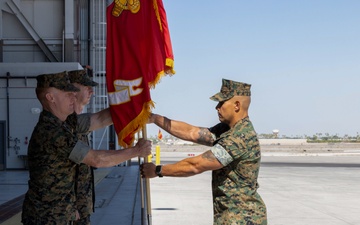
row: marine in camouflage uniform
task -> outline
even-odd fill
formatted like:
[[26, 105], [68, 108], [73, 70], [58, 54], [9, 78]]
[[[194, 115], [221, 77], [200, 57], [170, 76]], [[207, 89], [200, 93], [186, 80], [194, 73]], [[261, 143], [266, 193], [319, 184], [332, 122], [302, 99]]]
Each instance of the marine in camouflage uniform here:
[[[76, 206], [78, 210], [80, 215], [80, 219], [74, 222], [74, 225], [90, 225], [90, 217], [94, 210], [95, 197], [94, 172], [92, 167], [87, 165], [81, 162], [77, 167], [77, 171], [76, 176], [77, 176], [76, 191]], [[70, 71], [68, 72], [71, 83], [78, 87], [79, 85], [84, 86], [91, 89], [91, 92], [88, 97], [92, 96], [92, 87], [99, 85], [97, 82], [92, 81], [88, 75], [86, 70], [76, 70], [74, 71]], [[83, 99], [78, 99], [79, 102], [75, 103], [79, 106], [75, 106], [75, 113], [69, 117], [76, 117], [76, 114], [80, 114], [84, 106], [89, 102], [83, 102], [82, 103]], [[88, 137], [89, 133], [78, 133], [78, 139], [89, 145], [89, 139]], [[85, 93], [89, 89], [84, 89]], [[83, 91], [81, 88], [79, 94]]]
[[[78, 176], [76, 190], [76, 205], [78, 210], [80, 214], [80, 219], [74, 222], [74, 225], [90, 225], [90, 216], [94, 211], [94, 201], [95, 197], [94, 182], [94, 172], [92, 167], [82, 163], [78, 165]], [[87, 134], [78, 134], [79, 140], [81, 140], [85, 143], [89, 143]]]
[[[22, 213], [22, 223], [26, 225], [64, 225], [71, 224], [76, 218], [76, 209], [75, 204], [76, 198], [75, 189], [75, 185], [77, 162], [78, 164], [90, 149], [85, 143], [78, 142], [77, 132], [84, 133], [88, 131], [90, 126], [90, 115], [85, 115], [76, 117], [63, 121], [50, 112], [44, 109], [41, 113], [38, 122], [33, 131], [29, 144], [28, 150], [29, 170], [30, 180], [28, 181], [29, 189], [25, 196]], [[44, 75], [37, 76], [38, 88], [48, 88], [53, 87], [66, 92], [73, 92], [79, 90], [70, 83], [65, 73], [58, 73], [60, 74]]]
[[[261, 155], [259, 142], [256, 133], [248, 116], [238, 121], [230, 130], [222, 133], [218, 131], [218, 127], [210, 128], [210, 132], [214, 133], [217, 138], [211, 151], [224, 167], [218, 170], [212, 171], [212, 184], [214, 207], [214, 224], [219, 225], [229, 224], [240, 225], [262, 225], [267, 224], [267, 218], [266, 207], [261, 197], [257, 192], [259, 186], [257, 180], [259, 172]], [[249, 84], [223, 79], [221, 91], [217, 94], [211, 97], [212, 100], [220, 102], [225, 101], [231, 98], [235, 95], [242, 96], [250, 96], [251, 93]]]
[[214, 225], [267, 225], [267, 219], [266, 206], [257, 191], [259, 186], [257, 181], [259, 172], [261, 155], [259, 142], [256, 133], [248, 116], [248, 108], [250, 104], [250, 99], [251, 93], [249, 84], [223, 79], [220, 92], [210, 98], [215, 101], [219, 102], [216, 108], [218, 112], [220, 123], [210, 128], [203, 128], [194, 126], [180, 121], [170, 120], [167, 118], [153, 113], [148, 122], [154, 123], [169, 133], [174, 135], [182, 139], [205, 145], [212, 146], [210, 150], [203, 153], [197, 156], [185, 159], [173, 164], [161, 165], [156, 166], [151, 163], [146, 163], [141, 166], [141, 172], [142, 176], [148, 178], [168, 176], [175, 176], [182, 177], [195, 175], [212, 169], [212, 185], [213, 197]]
[[139, 139], [135, 146], [129, 148], [125, 148], [120, 151], [96, 150], [91, 149], [89, 145], [79, 140], [78, 134], [84, 134], [91, 130], [102, 128], [112, 124], [111, 114], [109, 109], [105, 109], [95, 113], [78, 115], [74, 114], [75, 92], [80, 90], [70, 83], [67, 72], [55, 74], [46, 74], [37, 76], [37, 83], [36, 94], [43, 108], [42, 112], [32, 134], [28, 148], [29, 170], [30, 179], [28, 183], [29, 189], [26, 194], [23, 205], [22, 218], [22, 223], [26, 225], [67, 225], [72, 224], [80, 218], [78, 208], [76, 204], [77, 198], [77, 178], [79, 173], [77, 169], [80, 163], [84, 163], [91, 166], [100, 167], [111, 167], [130, 159], [134, 157], [147, 157], [151, 152], [151, 141], [143, 139]]
[[[224, 166], [222, 169], [212, 171], [212, 184], [214, 208], [214, 224], [219, 225], [229, 224], [260, 225], [266, 224], [266, 207], [263, 201], [257, 191], [259, 185], [257, 181], [260, 165], [260, 148], [258, 140], [252, 124], [247, 116], [238, 122], [233, 128], [221, 134], [217, 140], [211, 150], [215, 156]], [[216, 132], [216, 128], [211, 128], [210, 131]]]
[[[77, 167], [77, 173], [76, 196], [76, 206], [78, 210], [80, 215], [80, 219], [74, 222], [74, 225], [90, 225], [90, 217], [94, 210], [95, 197], [94, 174], [93, 168], [81, 162]], [[85, 143], [89, 144], [88, 134], [79, 133], [78, 138]]]

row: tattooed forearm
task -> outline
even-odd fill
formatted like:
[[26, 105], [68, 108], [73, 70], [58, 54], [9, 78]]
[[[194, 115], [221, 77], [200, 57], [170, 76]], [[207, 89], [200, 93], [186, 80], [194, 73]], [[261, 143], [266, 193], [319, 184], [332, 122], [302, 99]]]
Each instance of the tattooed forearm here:
[[202, 158], [206, 159], [207, 160], [212, 162], [217, 160], [213, 153], [209, 150], [210, 151], [206, 151], [206, 152], [202, 154]]
[[163, 129], [167, 130], [165, 131], [170, 131], [171, 129], [171, 120], [166, 117], [164, 117], [163, 125]]
[[199, 133], [198, 131], [199, 137], [197, 140], [197, 144], [198, 143], [203, 145], [212, 146], [213, 142], [214, 142], [214, 140], [212, 136], [210, 131], [206, 128], [200, 128]]

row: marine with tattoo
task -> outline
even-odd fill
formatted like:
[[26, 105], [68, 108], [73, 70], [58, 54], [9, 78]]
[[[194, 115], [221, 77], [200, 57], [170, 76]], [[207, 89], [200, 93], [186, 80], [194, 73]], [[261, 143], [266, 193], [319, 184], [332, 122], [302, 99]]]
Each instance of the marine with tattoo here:
[[166, 176], [177, 177], [186, 177], [195, 175], [207, 171], [212, 170], [212, 186], [214, 218], [214, 225], [267, 225], [267, 216], [265, 203], [257, 192], [259, 186], [257, 181], [260, 167], [260, 160], [261, 156], [260, 147], [257, 135], [249, 118], [248, 114], [251, 98], [250, 84], [223, 79], [222, 84], [221, 91], [209, 99], [219, 102], [216, 107], [220, 123], [210, 128], [197, 127], [180, 121], [171, 120], [167, 118], [156, 114], [152, 114], [149, 119], [149, 123], [154, 123], [169, 133], [181, 139], [212, 147], [207, 151], [197, 156], [185, 159], [173, 164], [159, 165], [157, 166], [152, 163], [143, 164], [141, 170], [142, 176], [146, 178], [162, 177]]

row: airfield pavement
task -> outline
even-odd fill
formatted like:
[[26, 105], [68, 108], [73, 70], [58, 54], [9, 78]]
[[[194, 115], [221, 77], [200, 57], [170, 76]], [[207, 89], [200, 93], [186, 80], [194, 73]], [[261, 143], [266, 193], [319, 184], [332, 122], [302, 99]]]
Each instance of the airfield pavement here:
[[[353, 147], [349, 149], [334, 151], [327, 149], [320, 151], [304, 151], [304, 147], [292, 152], [288, 150], [270, 151], [265, 149], [262, 154], [262, 163], [258, 181], [260, 185], [259, 192], [266, 204], [268, 212], [268, 225], [360, 225], [360, 148]], [[211, 172], [206, 172], [196, 176], [185, 178], [177, 178], [167, 177], [150, 179], [150, 189], [151, 197], [150, 206], [151, 210], [148, 214], [144, 209], [146, 204], [141, 197], [140, 190], [144, 188], [139, 179], [138, 162], [136, 158], [127, 164], [129, 165], [95, 170], [96, 186], [96, 207], [95, 212], [92, 216], [92, 225], [146, 225], [149, 217], [152, 225], [178, 225], [182, 224], [195, 225], [212, 225]], [[0, 172], [0, 225], [16, 225], [20, 224], [22, 196], [27, 190], [28, 171], [24, 170], [8, 170]], [[192, 147], [194, 151], [190, 151], [187, 146], [183, 152], [179, 147], [171, 146], [169, 152], [164, 145], [161, 154], [161, 163], [171, 163], [200, 153], [205, 149]], [[9, 203], [14, 204], [11, 211]]]

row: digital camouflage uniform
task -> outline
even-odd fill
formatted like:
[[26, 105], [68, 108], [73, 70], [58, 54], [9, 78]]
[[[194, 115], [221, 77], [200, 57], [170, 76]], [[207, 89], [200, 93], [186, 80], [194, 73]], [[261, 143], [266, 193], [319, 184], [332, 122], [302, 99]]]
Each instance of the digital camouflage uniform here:
[[[78, 165], [78, 174], [76, 190], [76, 195], [77, 197], [76, 202], [76, 206], [80, 214], [80, 219], [74, 222], [74, 225], [90, 225], [90, 217], [94, 210], [94, 176], [92, 167], [82, 163]], [[88, 144], [87, 135], [83, 134], [79, 135], [79, 139], [84, 141]]]
[[[80, 214], [80, 219], [74, 222], [74, 225], [90, 225], [90, 217], [94, 210], [95, 193], [94, 190], [94, 177], [93, 168], [85, 164], [79, 164], [77, 169], [76, 198], [76, 206]], [[87, 75], [86, 70], [76, 70], [74, 71], [70, 71], [68, 72], [71, 83], [77, 83], [86, 86], [93, 87], [98, 85], [98, 83], [91, 80], [89, 76]], [[78, 133], [78, 139], [89, 145], [89, 141], [88, 136], [89, 132], [85, 133]], [[76, 113], [69, 116], [72, 117], [76, 117]]]
[[[22, 223], [26, 225], [66, 225], [71, 223], [76, 217], [76, 210], [75, 203], [76, 199], [75, 188], [76, 170], [77, 166], [82, 160], [89, 150], [88, 146], [80, 141], [79, 142], [76, 133], [84, 133], [88, 131], [90, 126], [90, 115], [85, 115], [68, 119], [64, 123], [51, 113], [43, 109], [39, 117], [39, 120], [33, 131], [28, 148], [29, 179], [28, 184], [29, 188], [25, 196], [22, 213]], [[47, 76], [38, 75], [38, 88], [54, 87], [66, 91], [76, 91], [77, 89], [66, 81], [61, 80], [64, 75], [60, 73]]]
[[[41, 225], [54, 224], [68, 224], [68, 222], [75, 220], [75, 213], [76, 209], [75, 205], [76, 197], [75, 189], [77, 166], [78, 164], [74, 162], [80, 160], [87, 153], [88, 149], [85, 143], [78, 142], [76, 135], [76, 131], [71, 127], [74, 122], [68, 121], [62, 122], [48, 111], [43, 111], [40, 115], [39, 121], [34, 130], [29, 143], [28, 154], [30, 180], [28, 181], [29, 189], [26, 194], [23, 206], [22, 220], [24, 224], [37, 224]], [[86, 116], [79, 120], [83, 119], [82, 126], [78, 127], [79, 131], [83, 132], [89, 128], [90, 124], [90, 117]], [[80, 152], [80, 157], [70, 157], [76, 160], [68, 158], [73, 150]]]
[[[94, 176], [92, 167], [82, 163], [77, 165], [76, 172], [76, 185], [75, 183], [76, 200], [75, 204], [78, 211], [80, 215], [80, 220], [74, 221], [74, 225], [90, 225], [90, 217], [94, 210]], [[79, 140], [89, 145], [88, 132], [86, 133], [78, 133], [77, 136]], [[75, 114], [70, 115], [68, 119], [73, 119], [77, 117], [76, 112]]]
[[[259, 186], [257, 180], [259, 172], [261, 155], [259, 142], [255, 131], [248, 116], [239, 121], [230, 129], [227, 124], [221, 123], [209, 129], [215, 136], [216, 140], [211, 150], [215, 156], [224, 167], [218, 170], [213, 170], [212, 175], [213, 206], [214, 212], [214, 225], [267, 225], [267, 216], [265, 204], [257, 192]], [[221, 102], [229, 99], [236, 95], [241, 96], [250, 96], [250, 85], [248, 84], [223, 79], [223, 84], [220, 92], [210, 98], [213, 100]]]
[[[247, 117], [237, 123], [233, 128], [222, 134], [215, 142], [216, 143], [212, 149], [214, 154], [224, 166], [222, 169], [213, 171], [212, 178], [212, 184], [214, 207], [214, 225], [263, 225], [267, 224], [266, 213], [266, 206], [257, 191], [259, 186], [257, 182], [260, 164], [260, 148], [257, 136], [248, 117]], [[228, 153], [224, 154], [223, 149]], [[209, 130], [214, 132], [213, 128]]]

